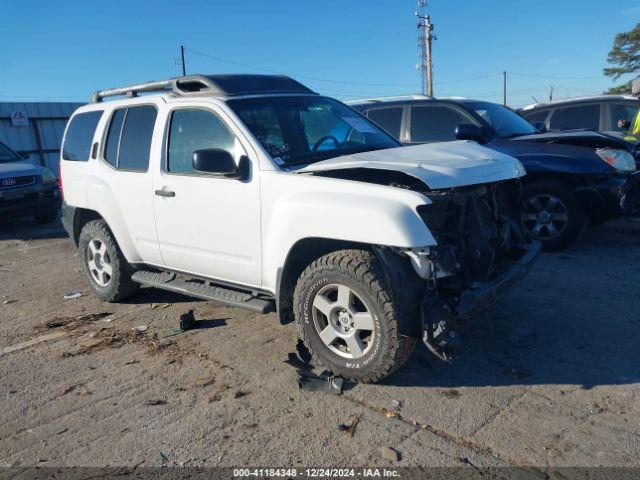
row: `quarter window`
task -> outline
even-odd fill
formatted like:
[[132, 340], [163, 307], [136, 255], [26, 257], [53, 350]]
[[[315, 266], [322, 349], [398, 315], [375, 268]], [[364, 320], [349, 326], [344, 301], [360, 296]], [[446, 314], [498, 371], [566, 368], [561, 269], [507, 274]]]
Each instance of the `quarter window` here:
[[578, 106], [556, 109], [553, 113], [550, 120], [550, 128], [557, 130], [588, 129], [595, 130], [599, 130], [600, 110], [600, 105], [581, 105]]
[[451, 141], [455, 139], [455, 128], [458, 124], [465, 123], [472, 123], [471, 119], [457, 110], [446, 106], [421, 106], [412, 108], [411, 121], [411, 141], [418, 143]]
[[147, 105], [115, 110], [110, 124], [104, 156], [105, 160], [118, 169], [125, 170], [143, 172], [148, 170], [151, 144], [157, 113], [156, 107]]
[[92, 112], [79, 113], [72, 118], [65, 136], [62, 156], [64, 160], [79, 161], [88, 161], [92, 142], [97, 125], [102, 115], [103, 111], [90, 111]]
[[548, 110], [543, 110], [545, 111], [537, 111], [529, 114], [525, 113], [522, 113], [522, 116], [526, 119], [531, 123], [538, 122], [546, 122], [547, 117], [549, 112]]
[[612, 104], [610, 107], [610, 125], [612, 131], [627, 131], [631, 129], [638, 113], [639, 107], [634, 105]]
[[368, 117], [396, 138], [400, 137], [401, 124], [403, 108], [401, 107], [396, 107], [392, 108], [388, 108], [370, 110], [366, 113]]
[[235, 137], [219, 117], [210, 111], [202, 109], [180, 109], [173, 112], [170, 125], [167, 165], [168, 171], [174, 173], [194, 173], [192, 161], [194, 151], [204, 149], [222, 149], [234, 153]]

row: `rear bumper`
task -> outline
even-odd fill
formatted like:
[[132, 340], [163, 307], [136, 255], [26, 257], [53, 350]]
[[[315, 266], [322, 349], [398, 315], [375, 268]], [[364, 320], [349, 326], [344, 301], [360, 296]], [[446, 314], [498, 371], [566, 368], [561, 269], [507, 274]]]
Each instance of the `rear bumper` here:
[[73, 242], [75, 243], [75, 238], [73, 225], [74, 221], [76, 207], [70, 206], [66, 202], [62, 202], [61, 213], [61, 218], [62, 224], [65, 230]]
[[0, 191], [0, 218], [12, 218], [26, 216], [31, 216], [40, 212], [59, 209], [61, 202], [58, 185], [54, 184], [36, 187], [22, 188]]
[[531, 268], [538, 258], [542, 248], [540, 242], [534, 242], [528, 246], [521, 258], [514, 263], [511, 267], [494, 280], [490, 282], [479, 283], [473, 287], [462, 292], [458, 303], [455, 309], [455, 315], [459, 318], [466, 318], [471, 317], [493, 304], [502, 297], [527, 275]]

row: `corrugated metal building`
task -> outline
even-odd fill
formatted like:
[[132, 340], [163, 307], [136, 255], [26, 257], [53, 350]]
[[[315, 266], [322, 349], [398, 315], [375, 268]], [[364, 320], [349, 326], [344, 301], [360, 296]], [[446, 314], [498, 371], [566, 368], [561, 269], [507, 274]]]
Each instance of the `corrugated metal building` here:
[[34, 162], [48, 167], [57, 173], [60, 148], [66, 122], [75, 109], [83, 103], [33, 102], [0, 102], [0, 140]]

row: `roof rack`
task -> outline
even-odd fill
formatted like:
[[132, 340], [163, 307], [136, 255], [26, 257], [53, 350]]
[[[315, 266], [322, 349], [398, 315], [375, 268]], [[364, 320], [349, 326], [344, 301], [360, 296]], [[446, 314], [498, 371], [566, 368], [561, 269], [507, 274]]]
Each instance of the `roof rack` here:
[[192, 95], [203, 95], [228, 96], [283, 93], [317, 94], [300, 83], [286, 76], [272, 75], [234, 74], [226, 75], [192, 75], [172, 78], [160, 81], [151, 81], [145, 83], [99, 91], [94, 93], [92, 99], [93, 103], [101, 102], [104, 98], [114, 96], [126, 96], [130, 98], [135, 97], [140, 93], [151, 92], [171, 92], [179, 96]]

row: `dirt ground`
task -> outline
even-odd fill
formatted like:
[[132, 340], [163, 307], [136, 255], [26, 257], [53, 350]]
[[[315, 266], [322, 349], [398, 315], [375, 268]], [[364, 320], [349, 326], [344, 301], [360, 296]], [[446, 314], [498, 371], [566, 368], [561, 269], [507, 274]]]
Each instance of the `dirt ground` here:
[[[284, 362], [297, 343], [295, 325], [281, 326], [274, 314], [264, 316], [146, 288], [124, 304], [105, 304], [93, 298], [79, 271], [79, 259], [60, 226], [41, 228], [25, 220], [0, 226], [0, 466], [20, 465], [63, 466], [324, 466], [491, 466], [514, 465], [557, 466], [640, 466], [640, 220], [616, 221], [589, 232], [579, 246], [566, 254], [544, 254], [528, 278], [510, 295], [477, 320], [463, 336], [463, 348], [455, 365], [442, 364], [420, 346], [408, 364], [382, 384], [352, 386], [341, 396], [299, 390], [295, 369]], [[201, 328], [164, 338], [178, 326], [178, 315], [192, 308]], [[384, 459], [380, 447], [390, 447], [399, 452], [399, 461]], [[339, 425], [350, 425], [356, 417], [358, 421], [352, 436]], [[81, 298], [64, 300], [65, 293], [82, 292]], [[131, 329], [145, 325], [140, 333]]]

